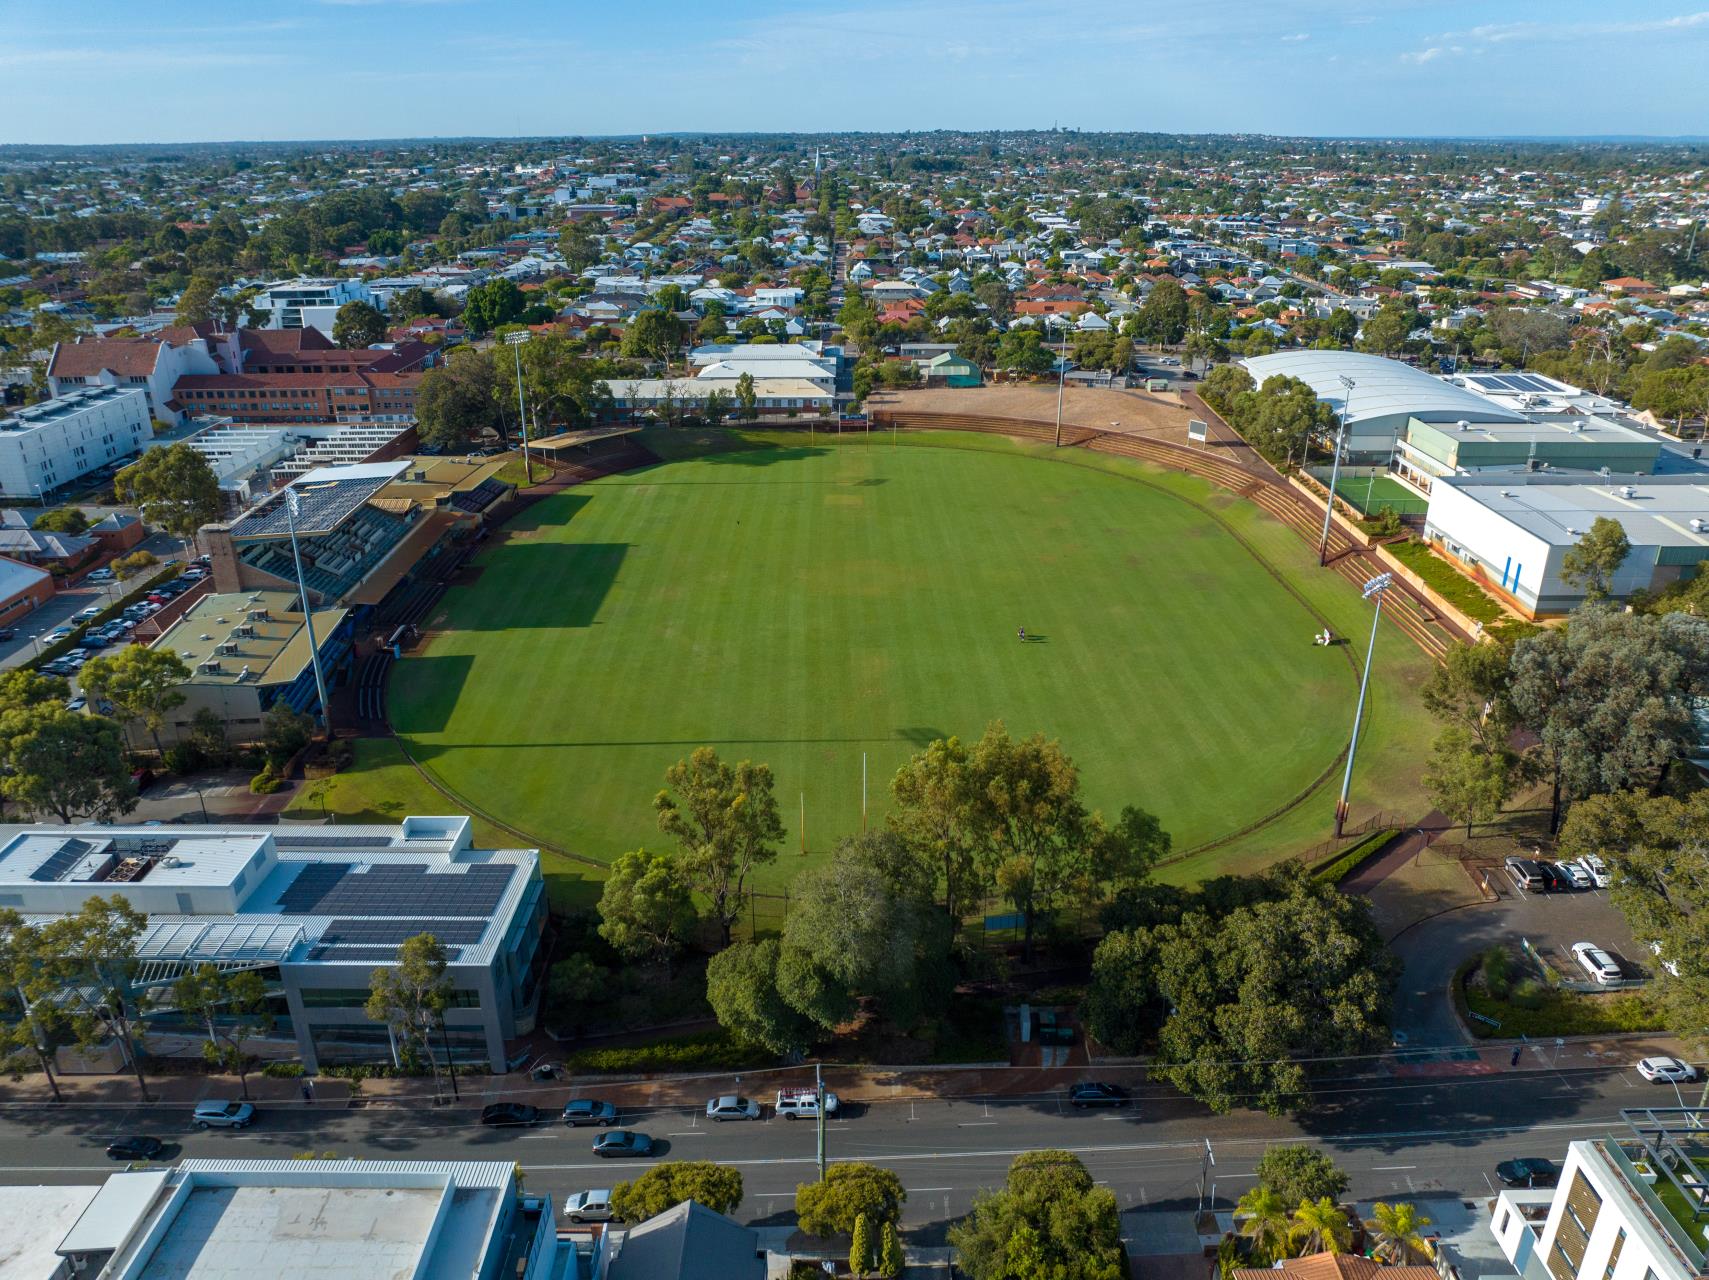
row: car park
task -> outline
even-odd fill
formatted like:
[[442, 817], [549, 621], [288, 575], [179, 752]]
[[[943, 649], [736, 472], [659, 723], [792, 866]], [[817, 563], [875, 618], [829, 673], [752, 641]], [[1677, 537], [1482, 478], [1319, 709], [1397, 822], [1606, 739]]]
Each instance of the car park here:
[[242, 1129], [247, 1127], [254, 1121], [255, 1109], [250, 1103], [226, 1100], [204, 1100], [196, 1105], [193, 1116], [193, 1122], [197, 1128], [204, 1129], [215, 1127]]
[[1622, 975], [1619, 965], [1606, 951], [1590, 942], [1578, 942], [1572, 946], [1571, 951], [1580, 967], [1597, 983], [1605, 985], [1620, 979]]
[[708, 1118], [718, 1122], [748, 1120], [756, 1120], [761, 1117], [762, 1111], [760, 1104], [752, 1100], [736, 1095], [725, 1095], [708, 1100], [705, 1113]]
[[145, 1161], [158, 1159], [166, 1149], [165, 1144], [158, 1139], [150, 1136], [135, 1135], [117, 1138], [106, 1146], [106, 1154], [109, 1159], [131, 1161]]
[[605, 1101], [589, 1099], [577, 1099], [566, 1103], [562, 1115], [563, 1122], [570, 1127], [579, 1127], [585, 1125], [607, 1127], [619, 1120], [619, 1114], [614, 1105]]
[[649, 1136], [641, 1132], [629, 1130], [609, 1130], [596, 1137], [592, 1147], [593, 1154], [605, 1158], [642, 1157], [652, 1154], [653, 1142]]
[[[819, 1113], [818, 1094], [814, 1088], [780, 1089], [776, 1092], [775, 1114], [789, 1120], [800, 1118], [816, 1118]], [[824, 1096], [825, 1102], [824, 1110], [827, 1116], [836, 1115], [839, 1110], [839, 1100], [834, 1093], [827, 1091]]]
[[611, 1194], [609, 1190], [601, 1189], [573, 1193], [566, 1198], [564, 1208], [565, 1217], [573, 1224], [612, 1222], [615, 1218], [610, 1202]]
[[1654, 1056], [1638, 1061], [1635, 1069], [1640, 1077], [1653, 1083], [1688, 1083], [1697, 1080], [1697, 1070], [1691, 1065], [1671, 1056]]
[[544, 1114], [540, 1109], [527, 1104], [513, 1103], [496, 1103], [484, 1107], [481, 1114], [481, 1123], [486, 1126], [495, 1127], [525, 1127], [537, 1123]]
[[1503, 1185], [1510, 1187], [1554, 1187], [1559, 1180], [1559, 1169], [1552, 1161], [1544, 1158], [1522, 1158], [1500, 1162], [1496, 1167], [1496, 1176]]
[[1115, 1085], [1103, 1082], [1083, 1082], [1073, 1086], [1069, 1092], [1070, 1105], [1080, 1109], [1103, 1107], [1119, 1107], [1127, 1105], [1129, 1098], [1127, 1091]]

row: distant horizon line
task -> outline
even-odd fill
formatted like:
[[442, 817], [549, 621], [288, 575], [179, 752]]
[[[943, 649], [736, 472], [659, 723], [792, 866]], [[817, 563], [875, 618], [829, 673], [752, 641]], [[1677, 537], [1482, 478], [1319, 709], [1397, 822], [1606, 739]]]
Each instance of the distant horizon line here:
[[795, 131], [690, 129], [644, 130], [621, 133], [480, 134], [256, 139], [180, 139], [164, 141], [118, 140], [70, 142], [0, 142], [0, 155], [34, 151], [93, 149], [195, 147], [208, 148], [414, 145], [458, 143], [629, 142], [645, 139], [737, 139], [989, 135], [1190, 138], [1292, 142], [1508, 144], [1709, 145], [1709, 134], [1583, 133], [1557, 134], [1409, 134], [1397, 133], [1351, 134], [1267, 133], [1255, 131], [1210, 131], [1056, 127], [1016, 128], [933, 128], [806, 130]]

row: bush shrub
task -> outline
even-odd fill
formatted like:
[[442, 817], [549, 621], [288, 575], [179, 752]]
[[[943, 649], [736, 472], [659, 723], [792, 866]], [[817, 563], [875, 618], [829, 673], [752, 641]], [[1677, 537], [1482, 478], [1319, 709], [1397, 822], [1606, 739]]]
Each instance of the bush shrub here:
[[564, 1066], [573, 1073], [633, 1073], [698, 1070], [733, 1070], [770, 1065], [776, 1060], [766, 1050], [749, 1046], [722, 1030], [717, 1030], [670, 1038], [636, 1046], [583, 1049], [566, 1058]]
[[303, 1063], [291, 1061], [273, 1061], [265, 1064], [262, 1068], [261, 1074], [270, 1078], [297, 1078], [305, 1075], [305, 1069]]
[[283, 786], [283, 780], [273, 772], [271, 764], [252, 778], [249, 785], [251, 792], [258, 795], [266, 795], [276, 793]]
[[196, 773], [202, 768], [205, 762], [202, 751], [191, 742], [180, 742], [166, 749], [163, 759], [165, 767], [171, 773], [185, 775]]
[[1507, 999], [1512, 989], [1512, 962], [1510, 954], [1504, 947], [1496, 946], [1485, 952], [1481, 961], [1481, 974], [1485, 989], [1496, 999]]
[[1386, 828], [1373, 833], [1319, 865], [1312, 873], [1315, 879], [1334, 884], [1338, 883], [1379, 852], [1401, 833], [1395, 828]]

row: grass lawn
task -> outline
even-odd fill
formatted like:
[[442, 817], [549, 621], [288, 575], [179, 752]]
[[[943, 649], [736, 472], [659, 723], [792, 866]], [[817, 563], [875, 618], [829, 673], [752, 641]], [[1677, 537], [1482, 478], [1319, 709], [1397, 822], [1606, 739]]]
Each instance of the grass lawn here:
[[[507, 539], [480, 554], [478, 581], [445, 597], [424, 652], [394, 669], [389, 712], [413, 755], [450, 790], [544, 843], [604, 862], [627, 849], [660, 842], [650, 807], [666, 766], [701, 744], [771, 764], [788, 830], [783, 856], [759, 875], [758, 888], [778, 889], [861, 821], [861, 770], [866, 759], [870, 822], [882, 819], [890, 774], [913, 750], [943, 733], [977, 736], [990, 719], [1059, 737], [1080, 765], [1087, 795], [1109, 813], [1131, 802], [1158, 812], [1181, 850], [1218, 838], [1284, 806], [1323, 775], [1347, 737], [1360, 651], [1311, 645], [1321, 617], [1339, 633], [1363, 637], [1370, 615], [1348, 583], [1317, 571], [1305, 543], [1240, 500], [1191, 477], [1079, 452], [1046, 466], [1037, 447], [963, 434], [857, 439], [780, 433], [747, 450], [704, 452], [715, 436], [682, 432], [649, 440], [671, 462], [556, 494], [510, 522]], [[1396, 632], [1384, 629], [1354, 806], [1404, 808], [1419, 800], [1413, 751], [1427, 723], [1412, 691], [1428, 662]], [[1332, 788], [1251, 837], [1170, 869], [1180, 879], [1270, 860], [1327, 834]], [[566, 859], [548, 856], [549, 877], [586, 874]], [[801, 797], [805, 796], [808, 856], [799, 853]], [[581, 886], [558, 883], [554, 900], [578, 898]]]
[[1423, 514], [1428, 506], [1428, 500], [1419, 497], [1416, 492], [1390, 476], [1373, 475], [1369, 476], [1341, 476], [1337, 483], [1337, 493], [1340, 498], [1364, 513], [1371, 514], [1378, 512], [1386, 505], [1391, 506], [1400, 515]]

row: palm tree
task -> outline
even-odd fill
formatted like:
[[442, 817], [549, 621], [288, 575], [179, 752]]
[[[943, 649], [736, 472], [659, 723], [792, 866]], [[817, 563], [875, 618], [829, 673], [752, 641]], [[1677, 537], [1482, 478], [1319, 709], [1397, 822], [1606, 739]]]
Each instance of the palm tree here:
[[1352, 1234], [1346, 1214], [1341, 1211], [1330, 1197], [1324, 1196], [1315, 1201], [1303, 1200], [1293, 1215], [1292, 1238], [1301, 1255], [1323, 1252], [1340, 1253], [1350, 1247]]
[[1289, 1218], [1284, 1202], [1274, 1191], [1258, 1184], [1241, 1197], [1236, 1206], [1235, 1218], [1246, 1217], [1238, 1231], [1250, 1242], [1255, 1262], [1266, 1263], [1282, 1255], [1285, 1251], [1289, 1230]]
[[1391, 1204], [1378, 1201], [1373, 1207], [1373, 1217], [1370, 1223], [1376, 1237], [1374, 1255], [1380, 1260], [1399, 1265], [1407, 1263], [1413, 1256], [1430, 1256], [1430, 1249], [1422, 1234], [1423, 1229], [1432, 1225], [1432, 1220], [1420, 1213], [1414, 1204], [1407, 1202]]

